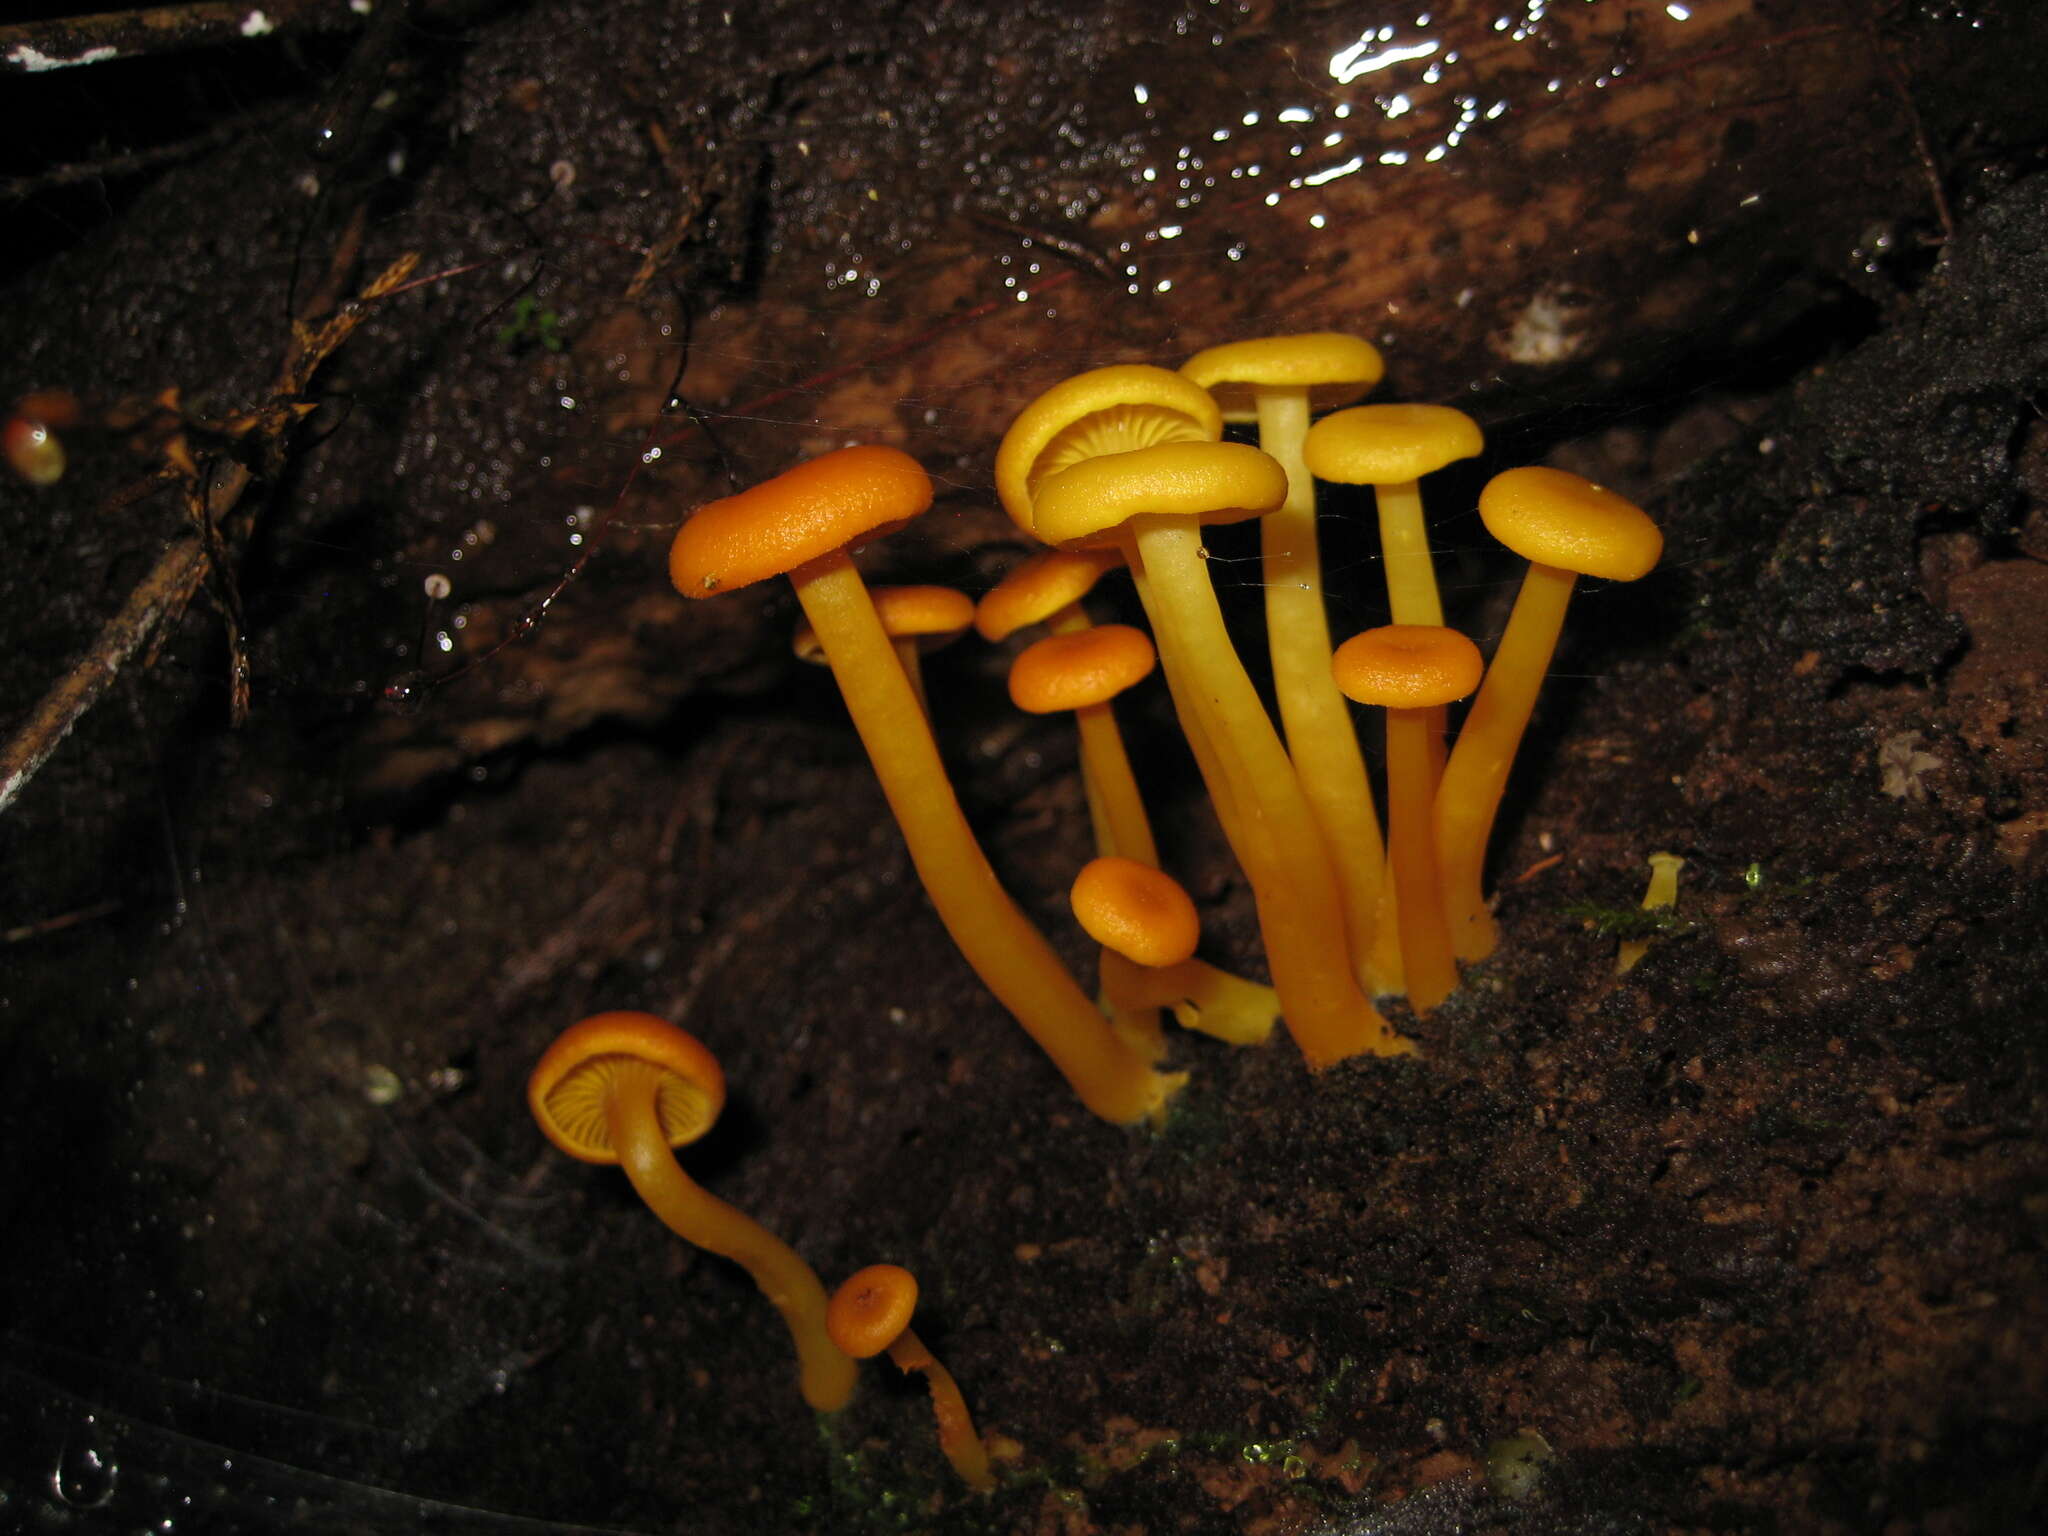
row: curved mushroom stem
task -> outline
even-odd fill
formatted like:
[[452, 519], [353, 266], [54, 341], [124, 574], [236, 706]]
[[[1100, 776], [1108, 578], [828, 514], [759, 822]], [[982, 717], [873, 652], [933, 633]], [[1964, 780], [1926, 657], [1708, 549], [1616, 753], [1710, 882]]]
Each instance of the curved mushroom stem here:
[[909, 636], [899, 636], [893, 638], [891, 643], [903, 668], [908, 684], [922, 714], [929, 720], [930, 710], [922, 676], [921, 661], [917, 638]]
[[748, 1216], [699, 1187], [685, 1175], [661, 1131], [655, 1098], [662, 1074], [653, 1067], [632, 1062], [618, 1066], [607, 1103], [608, 1120], [621, 1165], [642, 1200], [660, 1220], [688, 1242], [741, 1264], [788, 1325], [799, 1357], [801, 1393], [816, 1411], [828, 1412], [843, 1408], [853, 1392], [856, 1368], [853, 1360], [833, 1345], [825, 1330], [826, 1295], [816, 1275], [795, 1251]]
[[1264, 1044], [1282, 1013], [1274, 988], [1239, 977], [1195, 958], [1165, 967], [1145, 967], [1106, 947], [1101, 952], [1100, 975], [1105, 997], [1127, 1010], [1170, 1008], [1180, 1026], [1237, 1045]]
[[996, 1485], [985, 1446], [973, 1426], [971, 1416], [955, 1379], [907, 1326], [888, 1350], [892, 1362], [905, 1373], [920, 1372], [924, 1375], [933, 1405], [940, 1447], [959, 1476], [977, 1493], [989, 1493]]
[[1100, 855], [1118, 855], [1158, 867], [1159, 857], [1150, 824], [1110, 703], [1087, 705], [1075, 711], [1085, 780], [1096, 822], [1097, 850]]
[[1159, 1115], [1185, 1075], [1161, 1074], [1112, 1031], [1049, 945], [1001, 887], [962, 813], [929, 728], [893, 655], [865, 587], [845, 553], [835, 551], [790, 573], [799, 600], [830, 661], [848, 708], [920, 877], [944, 925], [970, 966], [1052, 1060], [1091, 1111], [1110, 1121], [1128, 1124]]
[[1281, 507], [1260, 520], [1265, 604], [1274, 687], [1287, 743], [1304, 794], [1322, 832], [1341, 892], [1348, 947], [1361, 983], [1372, 993], [1399, 990], [1399, 975], [1385, 976], [1374, 963], [1374, 936], [1393, 905], [1383, 890], [1386, 851], [1350, 706], [1331, 679], [1331, 643], [1321, 578], [1313, 479], [1301, 454], [1310, 416], [1308, 389], [1262, 387], [1256, 391], [1260, 446], [1285, 469], [1289, 492]]
[[1509, 770], [1555, 649], [1577, 575], [1567, 569], [1532, 563], [1479, 691], [1444, 768], [1435, 803], [1436, 842], [1446, 919], [1456, 957], [1470, 963], [1486, 958], [1498, 944], [1498, 932], [1481, 888], [1487, 844]]
[[1134, 568], [1143, 570], [1159, 650], [1182, 658], [1182, 677], [1199, 716], [1210, 725], [1207, 754], [1222, 777], [1223, 789], [1211, 778], [1211, 795], [1238, 808], [1225, 827], [1253, 888], [1268, 957], [1286, 1024], [1313, 1070], [1359, 1054], [1406, 1054], [1414, 1045], [1397, 1034], [1365, 997], [1353, 972], [1342, 895], [1322, 835], [1286, 754], [1229, 639], [1201, 554], [1199, 525], [1193, 517], [1141, 513], [1127, 524]]

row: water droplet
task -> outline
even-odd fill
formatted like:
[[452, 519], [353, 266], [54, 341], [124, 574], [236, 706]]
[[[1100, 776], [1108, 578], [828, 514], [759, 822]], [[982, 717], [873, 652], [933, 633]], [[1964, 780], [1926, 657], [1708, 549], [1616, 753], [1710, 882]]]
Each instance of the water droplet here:
[[82, 1437], [66, 1440], [51, 1476], [52, 1491], [60, 1502], [81, 1509], [97, 1509], [107, 1504], [114, 1496], [119, 1470], [106, 1450], [91, 1437]]

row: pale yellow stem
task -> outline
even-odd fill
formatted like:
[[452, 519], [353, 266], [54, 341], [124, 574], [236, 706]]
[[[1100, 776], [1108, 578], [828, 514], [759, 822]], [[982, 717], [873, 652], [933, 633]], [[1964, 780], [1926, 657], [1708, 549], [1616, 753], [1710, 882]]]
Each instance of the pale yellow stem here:
[[1274, 686], [1287, 745], [1302, 790], [1321, 830], [1341, 892], [1348, 949], [1359, 977], [1370, 993], [1390, 990], [1373, 964], [1374, 936], [1387, 902], [1383, 893], [1386, 852], [1351, 709], [1331, 677], [1331, 644], [1320, 569], [1314, 483], [1302, 456], [1310, 415], [1307, 389], [1258, 388], [1256, 394], [1261, 448], [1285, 468], [1289, 495], [1279, 509], [1261, 519], [1264, 596]]
[[929, 720], [930, 711], [921, 671], [921, 661], [917, 639], [907, 636], [892, 637], [892, 644], [921, 713]]
[[1128, 1010], [1171, 1008], [1180, 1027], [1237, 1045], [1264, 1044], [1281, 1015], [1278, 997], [1272, 987], [1247, 980], [1195, 958], [1165, 967], [1144, 967], [1107, 947], [1102, 951], [1100, 977], [1105, 998]]
[[924, 886], [955, 944], [986, 985], [1046, 1052], [1091, 1111], [1112, 1122], [1131, 1123], [1159, 1114], [1183, 1077], [1159, 1073], [1114, 1033], [1041, 935], [1002, 888], [964, 818], [928, 725], [893, 655], [865, 587], [849, 559], [837, 552], [797, 569], [790, 579], [823, 648]]
[[801, 1392], [815, 1410], [836, 1411], [850, 1399], [855, 1381], [855, 1363], [832, 1343], [825, 1330], [826, 1293], [813, 1270], [794, 1250], [742, 1212], [699, 1187], [684, 1174], [662, 1133], [656, 1110], [656, 1092], [663, 1073], [655, 1067], [636, 1063], [617, 1068], [606, 1112], [620, 1163], [645, 1205], [674, 1232], [696, 1246], [730, 1259], [745, 1268], [770, 1303], [782, 1314], [794, 1340], [799, 1359]]
[[1398, 894], [1400, 947], [1409, 1004], [1418, 1015], [1432, 1011], [1459, 984], [1440, 893], [1431, 811], [1430, 708], [1386, 710], [1386, 742], [1392, 875]]
[[1384, 567], [1392, 620], [1394, 624], [1442, 627], [1444, 620], [1427, 533], [1418, 483], [1411, 481], [1374, 486]]
[[1458, 959], [1471, 962], [1486, 958], [1498, 944], [1497, 928], [1483, 898], [1482, 881], [1487, 845], [1511, 765], [1553, 655], [1575, 580], [1575, 572], [1532, 563], [1481, 686], [1446, 763], [1435, 804], [1437, 851], [1451, 941]]
[[956, 1381], [908, 1327], [889, 1348], [891, 1360], [901, 1371], [924, 1374], [934, 1410], [940, 1447], [957, 1474], [977, 1493], [988, 1493], [996, 1487], [986, 1448], [973, 1426], [971, 1416]]
[[1288, 1029], [1313, 1070], [1361, 1053], [1398, 1054], [1413, 1051], [1362, 994], [1351, 962], [1342, 896], [1318, 823], [1296, 779], [1292, 765], [1230, 641], [1203, 561], [1199, 525], [1193, 517], [1141, 514], [1127, 522], [1134, 567], [1144, 572], [1160, 653], [1177, 655], [1190, 694], [1212, 726], [1208, 751], [1237, 805], [1234, 848], [1252, 886], [1270, 966]]
[[[1674, 907], [1678, 890], [1678, 877], [1686, 862], [1682, 857], [1666, 852], [1651, 853], [1648, 860], [1652, 871], [1641, 907], [1646, 912]], [[1647, 953], [1651, 941], [1645, 938], [1622, 941], [1618, 946], [1615, 974], [1622, 975], [1633, 969]]]

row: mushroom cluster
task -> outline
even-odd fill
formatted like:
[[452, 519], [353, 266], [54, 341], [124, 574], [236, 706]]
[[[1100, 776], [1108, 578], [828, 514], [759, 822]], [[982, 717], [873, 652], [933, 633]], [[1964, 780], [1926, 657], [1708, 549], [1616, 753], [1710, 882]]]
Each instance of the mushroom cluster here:
[[[1093, 1113], [1115, 1124], [1159, 1123], [1183, 1083], [1161, 1015], [1235, 1046], [1260, 1044], [1282, 1020], [1312, 1071], [1352, 1058], [1416, 1052], [1377, 1005], [1398, 996], [1415, 1019], [1439, 1007], [1498, 942], [1481, 877], [1500, 797], [1579, 576], [1631, 582], [1656, 565], [1662, 538], [1646, 514], [1613, 492], [1555, 468], [1511, 468], [1485, 484], [1477, 508], [1490, 533], [1530, 566], [1493, 658], [1444, 622], [1419, 482], [1484, 448], [1478, 425], [1447, 406], [1352, 403], [1380, 379], [1380, 355], [1357, 337], [1320, 334], [1237, 343], [1198, 354], [1177, 372], [1135, 363], [1091, 370], [1057, 385], [1023, 408], [995, 454], [995, 491], [1017, 529], [1044, 547], [978, 600], [939, 588], [868, 590], [850, 552], [926, 511], [934, 496], [926, 471], [898, 449], [867, 444], [824, 453], [688, 516], [671, 546], [670, 578], [692, 600], [786, 575], [805, 614], [796, 653], [830, 666], [926, 893], [962, 956]], [[676, 1027], [640, 1014], [604, 1014], [574, 1027], [544, 1054], [529, 1087], [532, 1111], [548, 1138], [574, 1158], [621, 1164], [646, 1204], [680, 1236], [744, 1266], [789, 1326], [806, 1401], [829, 1412], [851, 1396], [854, 1358], [883, 1351], [930, 1382], [945, 1455], [976, 1492], [994, 1481], [957, 1386], [907, 1328], [916, 1282], [891, 1265], [862, 1270], [830, 1303], [818, 1277], [787, 1245], [687, 1180], [671, 1150], [703, 1132], [723, 1101], [723, 1079], [707, 1048]], [[1020, 710], [1074, 715], [1096, 855], [1072, 879], [1071, 911], [1101, 955], [1093, 997], [994, 874], [946, 777], [919, 668], [917, 647], [952, 641], [972, 626], [986, 642], [1015, 645], [1008, 687]], [[1114, 706], [1159, 678], [1255, 903], [1271, 986], [1198, 960], [1200, 912], [1165, 864], [1116, 721]], [[1332, 644], [1317, 538], [1318, 482], [1374, 488], [1391, 623]], [[1243, 664], [1212, 584], [1204, 528], [1259, 519], [1274, 711]], [[1091, 620], [1084, 604], [1099, 582], [1126, 573], [1151, 630]], [[1388, 800], [1377, 807], [1351, 702], [1381, 714]], [[1227, 423], [1256, 424], [1259, 446], [1224, 439]], [[1454, 739], [1449, 707], [1477, 693]]]

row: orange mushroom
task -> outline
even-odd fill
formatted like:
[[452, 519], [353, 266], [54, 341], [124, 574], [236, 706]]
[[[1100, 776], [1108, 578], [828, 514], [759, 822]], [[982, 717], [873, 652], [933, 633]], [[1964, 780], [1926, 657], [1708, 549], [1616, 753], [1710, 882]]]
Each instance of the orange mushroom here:
[[827, 453], [735, 496], [707, 504], [683, 524], [670, 551], [670, 578], [685, 596], [698, 597], [787, 573], [824, 651], [919, 874], [945, 926], [969, 965], [1054, 1062], [1092, 1112], [1119, 1124], [1158, 1115], [1183, 1078], [1157, 1072], [1113, 1032], [1040, 934], [1002, 888], [961, 812], [929, 726], [844, 546], [921, 513], [931, 500], [930, 480], [912, 458], [892, 448], [860, 445]]
[[1459, 983], [1444, 915], [1434, 843], [1430, 738], [1443, 707], [1470, 694], [1479, 683], [1483, 664], [1476, 646], [1465, 636], [1442, 626], [1390, 625], [1362, 632], [1339, 645], [1332, 661], [1336, 684], [1351, 700], [1385, 709], [1391, 865], [1397, 893], [1398, 933], [1408, 999], [1418, 1015], [1432, 1011]]
[[1198, 915], [1184, 888], [1163, 871], [1131, 859], [1109, 856], [1090, 861], [1076, 877], [1069, 898], [1081, 927], [1102, 946], [1100, 975], [1105, 996], [1113, 1006], [1131, 1012], [1170, 1006], [1181, 1025], [1239, 1045], [1264, 1043], [1281, 1014], [1274, 989], [1245, 980], [1192, 958], [1199, 935]]
[[1287, 1027], [1313, 1069], [1362, 1053], [1401, 1054], [1412, 1050], [1364, 997], [1352, 967], [1341, 892], [1320, 827], [1225, 628], [1202, 551], [1201, 523], [1262, 515], [1283, 501], [1288, 483], [1279, 463], [1258, 450], [1239, 444], [1182, 441], [1086, 459], [1040, 482], [1033, 495], [1032, 522], [1040, 538], [1066, 546], [1118, 540], [1140, 583], [1162, 659], [1177, 658], [1176, 702], [1207, 742], [1198, 757], [1236, 854], [1252, 885], [1271, 968]]
[[886, 1350], [899, 1370], [924, 1374], [934, 1409], [941, 1449], [959, 1476], [977, 1493], [988, 1493], [996, 1487], [986, 1448], [977, 1433], [957, 1383], [918, 1338], [909, 1325], [918, 1297], [918, 1283], [908, 1269], [883, 1263], [860, 1270], [843, 1283], [831, 1297], [826, 1324], [835, 1345], [854, 1359], [870, 1358]]
[[1662, 552], [1662, 535], [1643, 511], [1612, 491], [1565, 471], [1533, 465], [1497, 474], [1481, 491], [1480, 514], [1494, 538], [1531, 562], [1504, 632], [1444, 769], [1435, 807], [1437, 849], [1452, 940], [1458, 958], [1469, 962], [1485, 958], [1497, 945], [1497, 930], [1481, 889], [1486, 848], [1509, 770], [1561, 632], [1564, 613], [1579, 574], [1615, 581], [1636, 581], [1654, 567]]
[[[933, 585], [872, 587], [870, 595], [886, 634], [890, 639], [921, 708], [929, 717], [929, 704], [924, 691], [920, 655], [925, 651], [940, 648], [958, 638], [974, 622], [975, 602], [959, 590]], [[823, 649], [812, 626], [803, 622], [793, 638], [793, 651], [799, 660], [818, 665], [827, 664]]]
[[825, 1290], [816, 1275], [795, 1251], [748, 1216], [699, 1187], [683, 1172], [671, 1149], [694, 1141], [710, 1129], [724, 1104], [725, 1082], [717, 1060], [694, 1036], [650, 1014], [609, 1011], [586, 1019], [564, 1031], [541, 1057], [528, 1082], [528, 1104], [541, 1131], [559, 1150], [583, 1162], [620, 1165], [649, 1209], [684, 1240], [741, 1264], [783, 1317], [797, 1346], [802, 1395], [819, 1412], [844, 1407], [855, 1385], [854, 1363], [828, 1338]]
[[1373, 992], [1399, 991], [1398, 967], [1373, 964], [1374, 938], [1385, 904], [1382, 893], [1385, 852], [1368, 775], [1349, 710], [1330, 678], [1331, 641], [1320, 565], [1314, 483], [1302, 453], [1312, 414], [1347, 404], [1367, 392], [1385, 372], [1381, 356], [1371, 344], [1352, 335], [1324, 332], [1250, 339], [1206, 349], [1182, 364], [1179, 373], [1210, 391], [1227, 422], [1257, 422], [1260, 448], [1281, 463], [1289, 479], [1286, 500], [1260, 520], [1263, 589], [1274, 689], [1289, 753], [1325, 837], [1343, 893], [1350, 948], [1362, 982]]

